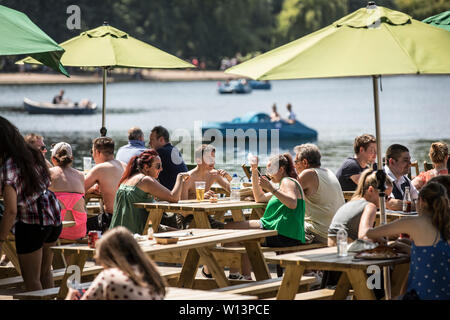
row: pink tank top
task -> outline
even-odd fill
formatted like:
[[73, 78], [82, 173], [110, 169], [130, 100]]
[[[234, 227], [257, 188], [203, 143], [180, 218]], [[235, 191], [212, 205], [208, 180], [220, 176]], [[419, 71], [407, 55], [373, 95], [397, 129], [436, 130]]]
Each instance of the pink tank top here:
[[86, 234], [86, 228], [87, 216], [86, 212], [82, 212], [74, 210], [73, 206], [85, 195], [80, 193], [60, 192], [55, 192], [57, 199], [66, 207], [61, 210], [61, 221], [64, 221], [64, 218], [67, 211], [71, 211], [75, 222], [75, 226], [63, 228], [59, 238], [65, 239], [74, 240], [84, 237]]

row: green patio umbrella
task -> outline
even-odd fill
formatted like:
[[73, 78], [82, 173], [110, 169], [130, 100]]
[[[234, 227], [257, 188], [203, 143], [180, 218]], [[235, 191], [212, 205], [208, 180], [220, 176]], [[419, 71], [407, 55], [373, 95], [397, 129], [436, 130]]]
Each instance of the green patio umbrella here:
[[68, 76], [67, 72], [61, 64], [60, 60], [65, 50], [62, 48], [36, 25], [23, 13], [4, 6], [0, 5], [0, 56], [28, 54], [45, 65], [50, 67], [56, 71]]
[[[105, 121], [106, 93], [106, 73], [108, 68], [115, 67], [156, 68], [194, 68], [195, 66], [161, 50], [148, 44], [138, 40], [119, 30], [106, 24], [94, 29], [83, 32], [79, 35], [60, 44], [66, 51], [60, 62], [67, 66], [84, 67], [101, 67], [103, 70], [103, 97], [102, 120], [102, 127], [100, 131], [102, 136], [106, 135]], [[35, 60], [29, 57], [17, 62], [20, 63], [39, 63]]]
[[423, 20], [422, 21], [422, 22], [438, 27], [442, 28], [448, 31], [450, 31], [450, 11], [446, 11], [441, 13], [427, 18]]
[[[267, 80], [367, 76], [372, 77], [373, 87], [377, 148], [377, 159], [379, 166], [379, 177], [382, 177], [382, 169], [381, 140], [378, 89], [378, 78], [384, 75], [421, 74], [450, 74], [450, 33], [445, 30], [433, 27], [412, 18], [408, 15], [382, 7], [376, 6], [374, 2], [369, 2], [368, 7], [360, 9], [346, 16], [326, 27], [226, 70], [226, 73], [237, 74], [259, 80]], [[386, 223], [384, 195], [384, 184], [380, 185], [380, 202], [381, 224]], [[390, 299], [390, 288], [386, 285], [386, 297]], [[388, 274], [385, 268], [385, 280], [388, 281]]]

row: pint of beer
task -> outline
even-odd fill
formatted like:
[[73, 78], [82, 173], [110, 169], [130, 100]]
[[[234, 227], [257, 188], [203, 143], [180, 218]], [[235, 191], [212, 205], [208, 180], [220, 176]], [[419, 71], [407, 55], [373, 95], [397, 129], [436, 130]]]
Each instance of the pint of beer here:
[[204, 200], [205, 188], [206, 183], [203, 181], [197, 181], [195, 182], [196, 192], [196, 197], [197, 201], [201, 201]]

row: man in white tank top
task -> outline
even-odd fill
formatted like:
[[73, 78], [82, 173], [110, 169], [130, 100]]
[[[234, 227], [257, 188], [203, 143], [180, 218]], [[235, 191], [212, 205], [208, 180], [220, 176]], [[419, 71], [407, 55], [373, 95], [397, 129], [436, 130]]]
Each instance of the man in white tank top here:
[[321, 168], [321, 155], [317, 146], [313, 144], [303, 144], [294, 148], [296, 155], [294, 162], [296, 170], [298, 175], [297, 179], [304, 190], [306, 206], [305, 219], [305, 231], [307, 236], [314, 237], [315, 241], [327, 244], [327, 240], [328, 228], [336, 212], [345, 202], [340, 184], [334, 173], [330, 170], [325, 168]]

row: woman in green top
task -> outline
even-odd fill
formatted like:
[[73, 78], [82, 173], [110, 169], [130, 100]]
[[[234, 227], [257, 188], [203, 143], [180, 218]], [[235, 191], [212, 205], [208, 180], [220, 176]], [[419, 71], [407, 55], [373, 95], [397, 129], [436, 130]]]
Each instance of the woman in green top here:
[[[263, 246], [274, 247], [282, 247], [293, 246], [305, 243], [304, 221], [305, 211], [305, 202], [303, 198], [303, 191], [296, 179], [296, 174], [292, 158], [289, 152], [285, 154], [274, 156], [270, 159], [267, 165], [267, 175], [271, 178], [270, 182], [265, 176], [258, 176], [258, 160], [251, 165], [254, 197], [256, 202], [269, 202], [262, 218], [258, 220], [251, 220], [239, 222], [231, 222], [226, 224], [225, 228], [236, 229], [247, 229], [252, 228], [259, 229], [278, 230], [278, 236], [267, 237]], [[250, 278], [250, 265], [247, 257], [242, 264], [243, 274], [245, 278]], [[239, 278], [239, 273], [235, 273], [236, 270], [230, 269], [230, 279]], [[271, 182], [278, 184], [279, 187], [274, 186]]]
[[183, 184], [189, 177], [188, 173], [179, 173], [177, 177], [175, 185], [172, 192], [159, 183], [157, 179], [161, 171], [163, 170], [161, 160], [157, 152], [152, 149], [148, 149], [139, 155], [131, 158], [125, 170], [119, 183], [119, 188], [116, 194], [114, 204], [114, 211], [110, 227], [111, 229], [117, 226], [123, 226], [129, 229], [133, 233], [137, 233], [142, 234], [149, 213], [144, 209], [134, 207], [134, 203], [141, 202], [153, 202], [155, 198], [171, 202], [178, 202], [180, 198]]

